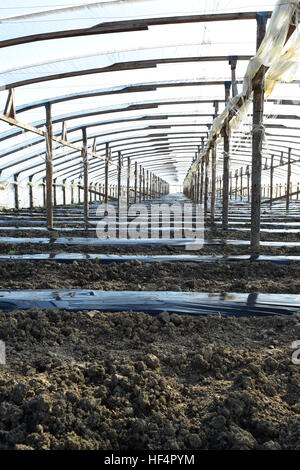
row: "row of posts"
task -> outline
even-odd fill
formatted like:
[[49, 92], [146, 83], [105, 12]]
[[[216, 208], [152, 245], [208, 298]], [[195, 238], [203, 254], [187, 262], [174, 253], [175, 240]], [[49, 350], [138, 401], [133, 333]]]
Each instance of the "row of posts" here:
[[[288, 162], [283, 162], [283, 152], [279, 165], [274, 166], [274, 155], [271, 156], [271, 163], [269, 168], [267, 160], [263, 169], [270, 172], [270, 183], [261, 186], [261, 197], [269, 199], [270, 207], [275, 199], [285, 196], [286, 202], [286, 208], [289, 209], [290, 202], [294, 196], [298, 201], [300, 194], [300, 183], [293, 184], [291, 181], [292, 170], [291, 149], [288, 149]], [[239, 196], [242, 200], [245, 196], [250, 203], [251, 199], [251, 176], [250, 167], [248, 164], [245, 170], [242, 166], [240, 170], [236, 169], [235, 173], [229, 172], [229, 198], [237, 200]], [[202, 202], [204, 188], [208, 186], [208, 191], [211, 195], [213, 190], [211, 179], [208, 178], [208, 185], [203, 184], [203, 180], [200, 176], [203, 166], [200, 166], [192, 184], [192, 191], [188, 194], [194, 201], [198, 203]], [[287, 168], [287, 180], [285, 184], [274, 184], [274, 170], [286, 166]], [[223, 196], [223, 190], [224, 186], [223, 177], [216, 177], [216, 194], [219, 198]], [[197, 185], [199, 185], [199, 189], [197, 191]], [[207, 199], [207, 194], [204, 198]]]
[[[104, 182], [103, 187], [99, 186], [98, 192], [94, 186], [93, 190], [89, 181], [89, 163], [87, 139], [87, 132], [85, 127], [82, 128], [82, 148], [81, 153], [83, 165], [83, 186], [78, 185], [78, 197], [80, 202], [80, 191], [83, 190], [83, 201], [85, 225], [88, 226], [89, 212], [89, 205], [91, 196], [103, 198], [103, 203], [108, 204], [110, 198], [117, 200], [119, 208], [124, 188], [126, 190], [127, 206], [132, 202], [136, 203], [163, 196], [168, 194], [170, 189], [168, 183], [150, 171], [145, 169], [135, 161], [133, 169], [130, 157], [127, 157], [127, 182], [126, 189], [122, 185], [122, 179], [123, 157], [121, 152], [118, 153], [117, 172], [117, 185], [113, 186], [109, 184], [109, 170], [112, 163], [111, 150], [108, 142], [106, 145], [106, 151], [104, 164], [105, 168]], [[51, 112], [51, 105], [46, 103], [46, 167], [45, 190], [45, 203], [47, 215], [47, 225], [48, 229], [53, 229], [53, 206], [56, 201], [56, 186], [53, 177], [53, 136]], [[30, 184], [30, 206], [33, 206], [32, 184]], [[134, 187], [131, 186], [131, 171], [133, 171], [134, 181]], [[63, 184], [63, 202], [66, 203], [65, 187]], [[94, 144], [93, 153], [93, 157], [97, 158], [96, 151], [96, 147]], [[15, 191], [17, 191], [17, 178], [15, 178]], [[16, 204], [18, 204], [18, 194], [15, 195]], [[71, 194], [71, 204], [74, 198]]]
[[[222, 187], [218, 189], [218, 182], [216, 176], [216, 157], [217, 141], [211, 142], [209, 148], [200, 161], [189, 188], [185, 190], [186, 194], [195, 201], [204, 204], [204, 211], [208, 213], [208, 196], [210, 190], [211, 200], [211, 207], [210, 214], [212, 224], [215, 219], [215, 205], [217, 192], [221, 191], [223, 200], [222, 221], [223, 230], [228, 230], [229, 208], [229, 200], [233, 193], [232, 183], [233, 175], [230, 175], [230, 135], [229, 122], [234, 116], [230, 112], [221, 133], [224, 144], [223, 174]], [[249, 165], [245, 174], [247, 178], [247, 194], [249, 201], [251, 198], [251, 248], [253, 253], [258, 253], [260, 245], [261, 205], [264, 192], [262, 185], [262, 174], [263, 168], [262, 159], [264, 135], [263, 117], [264, 113], [265, 81], [266, 68], [261, 66], [252, 82], [253, 90], [253, 123], [251, 176]], [[257, 50], [258, 50], [266, 34], [267, 17], [266, 13], [257, 13]], [[299, 195], [298, 188], [294, 195], [291, 184], [291, 148], [288, 152], [286, 194], [286, 206], [288, 210], [292, 196]], [[230, 90], [232, 85], [232, 93], [233, 97], [237, 95], [237, 91], [235, 74], [236, 60], [231, 62], [232, 70], [232, 82], [225, 82], [225, 102], [227, 103], [230, 97]], [[272, 156], [270, 172], [270, 206], [274, 199], [274, 158]], [[238, 186], [240, 177], [240, 195], [244, 194], [243, 181], [244, 173], [235, 172], [235, 195], [238, 196]], [[291, 25], [288, 35], [288, 38], [296, 28]], [[218, 113], [218, 103], [215, 102], [215, 118]], [[211, 181], [209, 185], [209, 171], [211, 171]], [[211, 157], [211, 170], [210, 165], [209, 157]], [[277, 195], [275, 186], [275, 200]]]

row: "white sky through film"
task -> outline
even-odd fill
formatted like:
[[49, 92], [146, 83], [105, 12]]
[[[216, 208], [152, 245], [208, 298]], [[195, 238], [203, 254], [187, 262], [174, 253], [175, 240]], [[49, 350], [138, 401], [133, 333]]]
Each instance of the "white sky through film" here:
[[[153, 26], [145, 31], [89, 36], [38, 42], [9, 47], [0, 48], [0, 108], [4, 108], [7, 96], [5, 85], [38, 76], [62, 73], [83, 68], [103, 67], [124, 61], [158, 58], [245, 55], [254, 56], [256, 44], [256, 21], [241, 21]], [[147, 0], [104, 2], [85, 0], [64, 1], [54, 0], [7, 0], [0, 3], [0, 40], [48, 31], [77, 28], [85, 28], [102, 22], [164, 16], [171, 16], [191, 14], [273, 10], [276, 1], [238, 0]], [[178, 131], [195, 130], [194, 125], [201, 131], [207, 131], [207, 123], [212, 123], [213, 105], [200, 103], [205, 99], [224, 99], [224, 85], [211, 86], [159, 88], [155, 91], [94, 97], [57, 104], [53, 108], [53, 117], [102, 108], [103, 115], [69, 121], [68, 126], [82, 125], [86, 122], [98, 122], [129, 117], [167, 113], [180, 114], [207, 114], [210, 116], [196, 117], [188, 120], [180, 117], [168, 118]], [[153, 82], [197, 80], [201, 81], [230, 80], [231, 72], [228, 61], [220, 62], [200, 62], [159, 65], [155, 68], [95, 74], [44, 82], [16, 88], [16, 106], [66, 94], [117, 86]], [[165, 176], [163, 165], [157, 168], [157, 172], [174, 184], [181, 184], [185, 176], [194, 154], [192, 146], [190, 150], [182, 153], [174, 151], [168, 157], [173, 171]], [[161, 105], [157, 109], [108, 113], [109, 109], [145, 102], [153, 103], [165, 100], [173, 101], [178, 99], [196, 101], [192, 104]], [[113, 124], [99, 129], [99, 133], [117, 132], [122, 127], [124, 139], [136, 128], [138, 136], [141, 123]], [[279, 85], [273, 98], [300, 98], [299, 84]], [[13, 146], [32, 140], [33, 136], [25, 134], [0, 142], [0, 156]], [[44, 119], [44, 107], [18, 114], [18, 119], [31, 123]], [[271, 117], [283, 113], [299, 116], [298, 106], [279, 110], [274, 105], [268, 104], [269, 124], [273, 123]], [[239, 61], [237, 67], [237, 79], [242, 80], [249, 61]], [[15, 153], [13, 158], [21, 161], [24, 156], [31, 155], [32, 149], [28, 148]], [[300, 124], [285, 119], [283, 123], [300, 128]], [[1, 164], [7, 164], [13, 157], [9, 155], [1, 159]], [[9, 178], [16, 170], [3, 171], [3, 177]], [[0, 123], [0, 134], [12, 129]], [[49, 16], [37, 15], [41, 12], [53, 12]], [[99, 143], [105, 143], [108, 137], [99, 138]], [[72, 138], [80, 138], [80, 132], [72, 134]], [[53, 130], [58, 131], [62, 124], [56, 124]], [[89, 8], [81, 9], [75, 8], [89, 4]], [[287, 132], [282, 128], [279, 132], [283, 135]], [[220, 113], [225, 105], [220, 102]], [[240, 160], [250, 157], [239, 155]], [[96, 133], [97, 125], [90, 132]]]

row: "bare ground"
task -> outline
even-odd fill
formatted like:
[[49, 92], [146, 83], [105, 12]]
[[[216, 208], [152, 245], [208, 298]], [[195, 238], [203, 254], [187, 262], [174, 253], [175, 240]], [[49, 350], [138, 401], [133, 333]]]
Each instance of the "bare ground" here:
[[249, 262], [201, 264], [189, 263], [159, 263], [147, 264], [137, 261], [130, 262], [118, 265], [116, 263], [105, 265], [96, 260], [67, 264], [54, 262], [6, 261], [0, 262], [0, 289], [39, 289], [74, 288], [106, 290], [144, 290], [212, 292], [254, 292], [299, 294], [300, 290], [300, 265], [278, 266], [271, 263], [255, 263]]
[[159, 317], [130, 313], [104, 314], [99, 312], [73, 313], [50, 311], [19, 311], [6, 315], [0, 312], [0, 338], [7, 343], [7, 366], [0, 366], [0, 449], [214, 449], [300, 449], [300, 366], [293, 365], [291, 343], [300, 337], [300, 318], [193, 318], [163, 313]]

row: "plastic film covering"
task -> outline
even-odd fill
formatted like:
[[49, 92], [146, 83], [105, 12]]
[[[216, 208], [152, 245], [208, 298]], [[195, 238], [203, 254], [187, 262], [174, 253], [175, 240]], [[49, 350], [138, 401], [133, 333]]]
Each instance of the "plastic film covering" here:
[[300, 295], [244, 294], [220, 294], [164, 292], [113, 292], [78, 290], [35, 290], [19, 291], [0, 291], [0, 308], [7, 311], [17, 309], [25, 310], [34, 308], [45, 309], [59, 309], [72, 311], [97, 310], [108, 312], [133, 311], [157, 314], [166, 311], [179, 314], [202, 315], [245, 316], [290, 315], [297, 313], [300, 306]]

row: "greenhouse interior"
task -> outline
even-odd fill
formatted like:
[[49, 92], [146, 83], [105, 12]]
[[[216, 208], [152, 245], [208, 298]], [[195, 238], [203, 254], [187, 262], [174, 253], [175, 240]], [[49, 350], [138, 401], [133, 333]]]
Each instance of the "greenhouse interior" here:
[[176, 453], [173, 461], [149, 463], [193, 464], [203, 450], [300, 451], [300, 0], [106, 0], [8, 0], [0, 4], [0, 450], [100, 450], [104, 463], [140, 466], [152, 455]]

